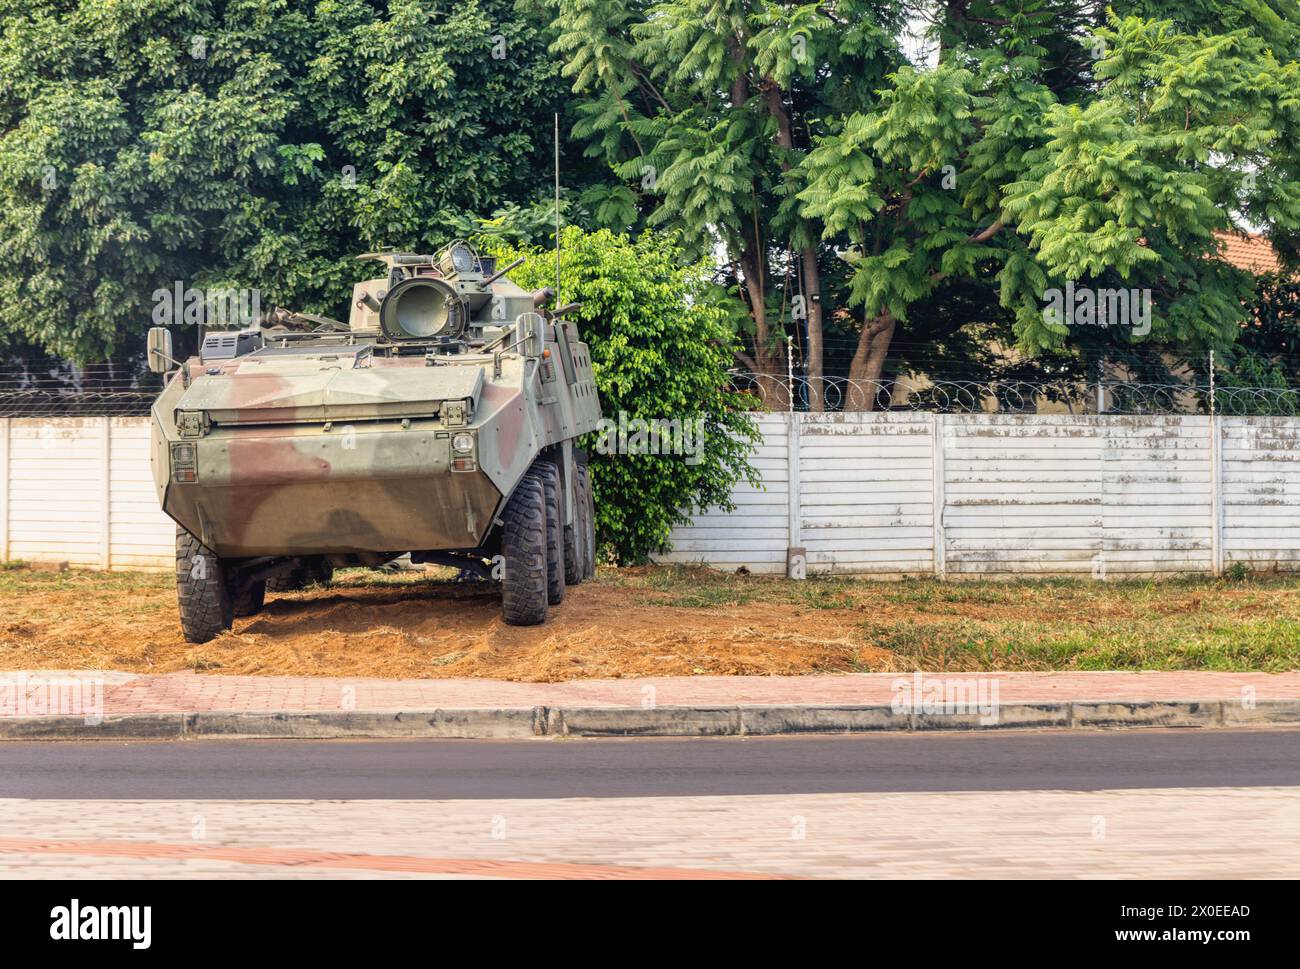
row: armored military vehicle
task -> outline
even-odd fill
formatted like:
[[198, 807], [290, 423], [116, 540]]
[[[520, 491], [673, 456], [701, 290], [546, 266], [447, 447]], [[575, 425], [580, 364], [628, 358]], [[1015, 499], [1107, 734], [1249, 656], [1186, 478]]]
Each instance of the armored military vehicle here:
[[574, 439], [596, 427], [600, 414], [588, 348], [550, 289], [527, 293], [505, 276], [517, 263], [501, 268], [462, 241], [429, 255], [383, 251], [359, 257], [381, 263], [384, 273], [355, 285], [348, 322], [278, 309], [249, 330], [207, 332], [198, 355], [183, 362], [173, 359], [170, 332], [159, 326], [149, 332], [149, 366], [170, 376], [152, 409], [152, 469], [161, 507], [177, 524], [177, 583], [181, 625], [187, 641], [205, 642], [262, 607], [267, 590], [327, 580], [335, 567], [382, 565], [409, 552], [411, 562], [450, 565], [500, 585], [504, 621], [517, 626], [542, 623], [570, 586], [594, 574], [594, 509], [585, 456]]

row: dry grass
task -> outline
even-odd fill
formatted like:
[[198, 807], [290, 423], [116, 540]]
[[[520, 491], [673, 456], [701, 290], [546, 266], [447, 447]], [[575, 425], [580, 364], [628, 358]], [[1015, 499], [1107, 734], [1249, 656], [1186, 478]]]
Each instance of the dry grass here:
[[94, 668], [144, 672], [188, 670], [261, 674], [405, 677], [479, 677], [538, 682], [593, 677], [710, 674], [794, 674], [847, 671], [1118, 669], [1300, 670], [1300, 577], [1254, 577], [1238, 582], [1202, 579], [1104, 583], [1081, 580], [942, 583], [926, 580], [883, 583], [847, 578], [812, 579], [804, 583], [678, 567], [603, 570], [598, 579], [573, 590], [543, 627], [505, 627], [494, 590], [481, 584], [452, 582], [444, 571], [392, 576], [346, 571], [332, 588], [271, 597], [264, 612], [211, 643], [193, 647], [180, 638], [171, 576], [130, 573], [0, 571], [0, 668]]

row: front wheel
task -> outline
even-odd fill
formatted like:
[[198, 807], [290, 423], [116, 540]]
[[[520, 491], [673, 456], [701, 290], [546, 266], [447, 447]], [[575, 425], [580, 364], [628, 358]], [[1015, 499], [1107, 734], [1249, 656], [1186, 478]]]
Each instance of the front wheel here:
[[503, 569], [501, 577], [503, 621], [511, 625], [536, 625], [545, 621], [548, 609], [547, 554], [547, 521], [544, 483], [534, 475], [525, 475], [507, 503], [503, 517], [502, 540]]
[[563, 534], [563, 510], [559, 470], [557, 466], [549, 462], [537, 462], [530, 473], [542, 480], [544, 491], [545, 512], [547, 527], [547, 579], [548, 599], [549, 605], [558, 605], [563, 601], [566, 590], [566, 573]]
[[231, 597], [225, 567], [219, 558], [188, 531], [178, 526], [176, 538], [176, 575], [179, 609], [182, 631], [186, 641], [193, 643], [205, 643], [233, 626], [234, 604]]

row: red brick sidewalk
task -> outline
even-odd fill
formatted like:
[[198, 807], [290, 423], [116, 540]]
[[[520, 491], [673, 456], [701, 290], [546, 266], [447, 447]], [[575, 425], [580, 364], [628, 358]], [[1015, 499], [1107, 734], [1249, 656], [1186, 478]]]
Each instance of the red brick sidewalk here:
[[378, 872], [396, 872], [473, 877], [524, 879], [667, 880], [765, 880], [789, 878], [793, 876], [757, 872], [678, 867], [643, 867], [603, 864], [436, 857], [330, 851], [260, 846], [218, 846], [151, 842], [132, 839], [77, 841], [24, 838], [0, 838], [0, 856], [11, 852], [32, 856], [65, 855], [78, 858], [232, 862], [244, 865], [282, 866], [290, 870], [318, 868]]
[[[888, 705], [894, 696], [894, 684], [912, 675], [892, 673], [788, 677], [695, 677], [573, 681], [562, 683], [525, 683], [467, 679], [401, 680], [242, 676], [191, 674], [141, 675], [76, 671], [72, 672], [0, 672], [0, 716], [11, 715], [15, 690], [24, 683], [29, 696], [49, 689], [47, 677], [97, 679], [103, 694], [103, 713], [109, 716], [138, 713], [393, 711], [459, 708], [610, 707], [745, 705]], [[1130, 672], [1055, 673], [947, 674], [959, 678], [993, 677], [1003, 703], [1051, 701], [1234, 700], [1253, 690], [1254, 699], [1300, 699], [1300, 673]]]

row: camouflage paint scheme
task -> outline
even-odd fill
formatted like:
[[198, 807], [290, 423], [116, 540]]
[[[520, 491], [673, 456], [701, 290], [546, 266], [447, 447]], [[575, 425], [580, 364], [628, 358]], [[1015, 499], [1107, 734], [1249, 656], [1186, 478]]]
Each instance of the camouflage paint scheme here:
[[[504, 277], [489, 280], [487, 260], [475, 262], [471, 271], [453, 271], [446, 257], [383, 253], [372, 257], [388, 265], [390, 275], [356, 284], [349, 323], [300, 333], [264, 328], [239, 355], [218, 354], [222, 334], [208, 334], [202, 355], [191, 358], [171, 377], [152, 409], [152, 470], [160, 503], [165, 512], [221, 558], [312, 555], [357, 556], [362, 562], [417, 550], [494, 551], [494, 520], [533, 460], [547, 451], [567, 476], [573, 471], [572, 439], [595, 428], [601, 416], [588, 352], [572, 322], [532, 316], [541, 327], [543, 354], [530, 357], [516, 344], [522, 321], [542, 295], [527, 293]], [[439, 279], [456, 288], [462, 323], [460, 338], [452, 344], [394, 338], [380, 323], [379, 307], [396, 281], [417, 276]], [[193, 482], [172, 460], [187, 455], [183, 445], [193, 445]], [[453, 441], [466, 432], [474, 438], [471, 452], [453, 452]], [[565, 486], [567, 523], [574, 519], [573, 488]]]

